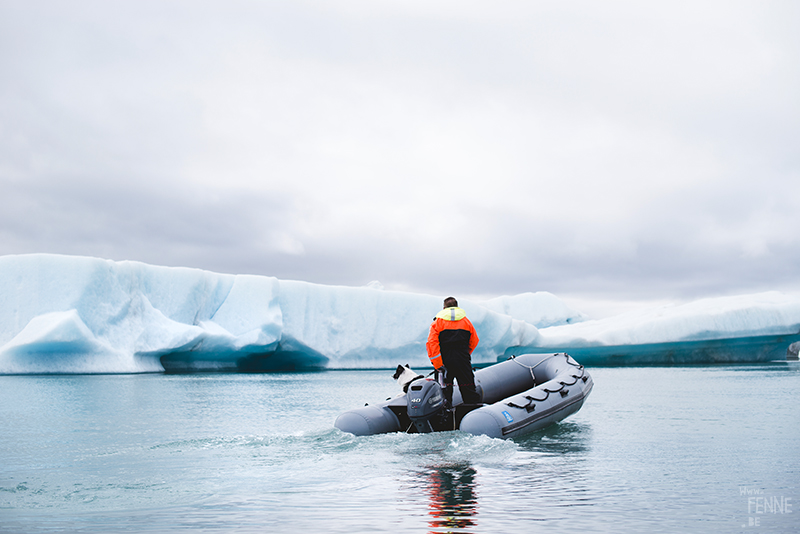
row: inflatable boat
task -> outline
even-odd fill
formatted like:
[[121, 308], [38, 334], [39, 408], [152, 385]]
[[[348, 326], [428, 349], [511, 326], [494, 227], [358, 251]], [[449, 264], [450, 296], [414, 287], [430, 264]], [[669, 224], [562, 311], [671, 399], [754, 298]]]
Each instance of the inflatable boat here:
[[335, 421], [335, 428], [360, 436], [393, 432], [421, 433], [454, 430], [500, 438], [513, 438], [541, 429], [563, 419], [579, 410], [593, 387], [592, 378], [583, 366], [564, 353], [551, 354], [524, 354], [479, 370], [475, 372], [476, 387], [481, 397], [481, 404], [468, 405], [463, 403], [458, 388], [454, 388], [452, 406], [443, 400], [441, 380], [416, 374], [406, 366], [398, 366], [395, 376], [405, 392], [378, 404], [370, 404], [341, 414]]

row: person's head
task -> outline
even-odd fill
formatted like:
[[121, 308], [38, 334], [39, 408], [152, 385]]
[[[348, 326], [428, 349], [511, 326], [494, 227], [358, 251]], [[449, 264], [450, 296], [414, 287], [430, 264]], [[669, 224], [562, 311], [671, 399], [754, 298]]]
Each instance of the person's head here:
[[444, 300], [444, 304], [443, 308], [458, 307], [458, 303], [456, 299], [453, 297], [448, 297]]

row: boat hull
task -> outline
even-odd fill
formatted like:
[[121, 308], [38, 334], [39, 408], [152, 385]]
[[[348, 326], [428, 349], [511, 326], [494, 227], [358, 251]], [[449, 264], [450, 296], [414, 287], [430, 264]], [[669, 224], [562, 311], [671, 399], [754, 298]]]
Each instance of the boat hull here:
[[[593, 386], [592, 376], [566, 353], [551, 354], [525, 354], [477, 371], [474, 376], [483, 401], [480, 407], [464, 406], [458, 389], [453, 392], [454, 412], [434, 425], [434, 430], [460, 430], [476, 435], [485, 435], [498, 438], [514, 438], [542, 429], [569, 416], [580, 409]], [[402, 431], [412, 433], [416, 431], [407, 414], [407, 398], [404, 394], [378, 404], [370, 405], [343, 413], [336, 419], [335, 428], [357, 435], [366, 435]]]

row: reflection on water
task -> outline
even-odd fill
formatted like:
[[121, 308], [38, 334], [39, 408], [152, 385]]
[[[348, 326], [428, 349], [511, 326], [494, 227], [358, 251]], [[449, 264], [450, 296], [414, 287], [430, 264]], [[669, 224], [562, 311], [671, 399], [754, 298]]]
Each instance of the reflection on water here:
[[427, 493], [429, 497], [429, 525], [432, 533], [453, 532], [471, 532], [476, 525], [475, 518], [478, 508], [475, 478], [477, 471], [469, 465], [451, 465], [431, 468], [427, 476]]
[[[521, 517], [536, 521], [563, 521], [570, 515], [566, 510], [597, 506], [597, 498], [589, 482], [590, 467], [584, 460], [591, 450], [594, 430], [590, 423], [575, 421], [563, 421], [548, 428], [514, 440], [495, 440], [458, 433], [405, 436], [394, 444], [393, 450], [406, 460], [419, 459], [417, 466], [409, 470], [404, 478], [407, 492], [402, 500], [408, 504], [414, 503], [409, 510], [414, 518], [427, 524], [429, 533], [476, 533], [495, 528], [508, 528]], [[478, 512], [482, 517], [479, 526]]]

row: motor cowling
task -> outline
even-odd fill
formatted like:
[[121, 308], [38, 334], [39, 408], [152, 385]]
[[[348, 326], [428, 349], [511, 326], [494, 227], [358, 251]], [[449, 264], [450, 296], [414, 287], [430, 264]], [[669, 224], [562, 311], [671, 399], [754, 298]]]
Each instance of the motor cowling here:
[[418, 432], [433, 432], [433, 427], [430, 421], [431, 418], [441, 413], [445, 407], [445, 403], [441, 387], [436, 381], [426, 379], [422, 380], [415, 380], [409, 385], [407, 393], [407, 414], [416, 427]]

